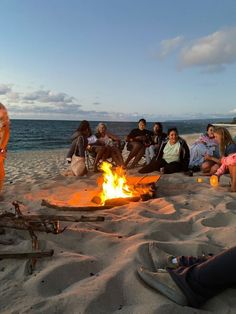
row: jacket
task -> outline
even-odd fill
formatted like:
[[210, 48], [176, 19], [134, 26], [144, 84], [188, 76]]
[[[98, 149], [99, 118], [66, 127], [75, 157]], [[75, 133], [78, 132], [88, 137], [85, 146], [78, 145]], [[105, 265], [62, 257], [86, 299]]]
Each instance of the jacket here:
[[[189, 162], [190, 158], [190, 153], [189, 148], [186, 142], [183, 138], [179, 137], [180, 149], [180, 162], [182, 166], [182, 170], [185, 171], [189, 170], [188, 169]], [[160, 147], [160, 149], [156, 157], [154, 158], [157, 160], [159, 160], [163, 158], [163, 152], [166, 145], [168, 141], [168, 139], [164, 141], [163, 141]]]

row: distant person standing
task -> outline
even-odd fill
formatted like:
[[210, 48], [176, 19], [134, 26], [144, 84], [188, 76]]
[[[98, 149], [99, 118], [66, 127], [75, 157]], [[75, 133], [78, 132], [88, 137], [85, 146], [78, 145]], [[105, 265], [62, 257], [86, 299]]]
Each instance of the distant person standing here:
[[6, 108], [1, 102], [0, 105], [0, 192], [2, 191], [5, 175], [4, 165], [4, 161], [6, 157], [6, 150], [10, 134], [9, 121], [8, 113]]

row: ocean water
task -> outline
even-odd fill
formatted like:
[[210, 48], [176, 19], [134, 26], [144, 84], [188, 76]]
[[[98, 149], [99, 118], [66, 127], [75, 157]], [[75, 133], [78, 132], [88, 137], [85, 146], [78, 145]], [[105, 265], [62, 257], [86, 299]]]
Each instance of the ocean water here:
[[[12, 151], [56, 149], [61, 148], [67, 148], [70, 144], [70, 138], [79, 125], [79, 121], [66, 121], [44, 120], [11, 120], [11, 131], [10, 140], [8, 146], [8, 150]], [[208, 123], [214, 123], [219, 122], [219, 119], [215, 119], [211, 120], [193, 120], [169, 121], [163, 122], [164, 131], [171, 127], [177, 127], [180, 134], [188, 134], [204, 132]], [[118, 135], [122, 140], [132, 129], [137, 127], [137, 122], [105, 122], [110, 132]], [[91, 127], [94, 132], [99, 122], [97, 121], [90, 122]], [[153, 122], [147, 124], [147, 129], [152, 130]]]

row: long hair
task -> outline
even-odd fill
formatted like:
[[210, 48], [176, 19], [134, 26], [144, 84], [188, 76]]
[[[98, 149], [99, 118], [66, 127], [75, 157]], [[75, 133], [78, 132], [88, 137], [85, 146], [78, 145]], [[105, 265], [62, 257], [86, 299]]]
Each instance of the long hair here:
[[[91, 133], [91, 128], [89, 122], [86, 120], [82, 120], [77, 130], [79, 133], [79, 134], [83, 135], [87, 135], [90, 136], [92, 132]], [[85, 134], [88, 132], [90, 134]]]
[[99, 135], [100, 131], [99, 130], [102, 125], [105, 129], [106, 131], [107, 129], [107, 127], [105, 123], [101, 122], [97, 125], [96, 129], [96, 133], [98, 133]]
[[175, 127], [171, 127], [173, 128], [169, 128], [167, 132], [168, 137], [169, 135], [173, 130], [178, 136], [179, 134], [178, 133], [178, 129]]
[[206, 131], [210, 130], [208, 129], [212, 127], [214, 129], [215, 128], [214, 125], [213, 125], [209, 123], [206, 128]]
[[155, 122], [153, 126], [154, 128], [155, 125], [159, 126], [158, 134], [160, 134], [160, 136], [163, 132], [163, 126], [161, 122]]
[[235, 144], [234, 140], [233, 140], [231, 135], [229, 131], [226, 128], [222, 127], [217, 127], [214, 129], [214, 133], [218, 134], [220, 136], [220, 140], [219, 147], [220, 155], [221, 157], [224, 156], [226, 147], [231, 144]]
[[1, 120], [2, 120], [1, 123], [2, 121], [2, 126], [0, 128], [6, 126], [10, 125], [9, 124], [9, 121], [8, 112], [5, 106], [1, 103], [0, 104], [0, 110], [2, 110], [3, 114], [3, 116]]

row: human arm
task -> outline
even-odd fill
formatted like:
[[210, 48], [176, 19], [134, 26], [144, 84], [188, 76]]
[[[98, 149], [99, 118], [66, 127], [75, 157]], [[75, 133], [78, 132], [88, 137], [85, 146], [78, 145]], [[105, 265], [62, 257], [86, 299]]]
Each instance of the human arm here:
[[213, 156], [211, 156], [207, 154], [204, 156], [204, 159], [209, 161], [213, 161], [218, 164], [221, 164], [221, 160]]
[[146, 138], [146, 137], [145, 133], [141, 131], [138, 129], [133, 129], [127, 137], [126, 136], [126, 141], [129, 142], [145, 142]]
[[9, 126], [4, 126], [2, 129], [2, 135], [0, 139], [0, 153], [2, 154], [6, 152], [6, 148], [9, 140], [10, 135], [10, 131]]
[[109, 132], [108, 134], [108, 132], [106, 133], [109, 138], [116, 142], [120, 142], [120, 138], [117, 136]]
[[189, 170], [188, 169], [190, 158], [190, 153], [189, 148], [186, 141], [184, 139], [183, 142], [183, 150], [184, 150], [182, 162], [184, 172], [185, 171]]

